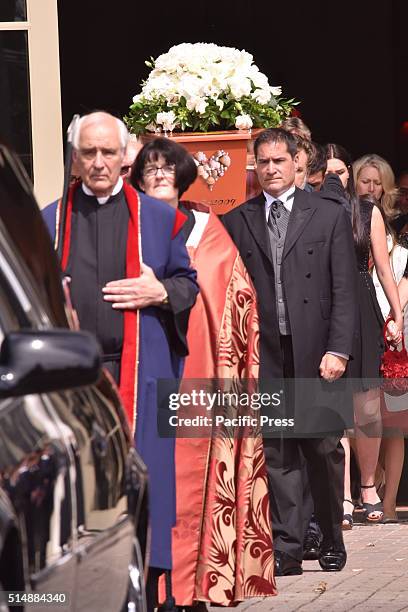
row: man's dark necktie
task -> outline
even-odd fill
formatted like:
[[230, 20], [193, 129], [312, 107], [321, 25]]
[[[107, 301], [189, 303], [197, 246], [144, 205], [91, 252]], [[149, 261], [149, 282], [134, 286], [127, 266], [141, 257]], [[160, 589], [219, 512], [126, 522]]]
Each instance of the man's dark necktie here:
[[283, 237], [286, 233], [287, 228], [289, 219], [289, 215], [287, 214], [283, 204], [281, 200], [275, 200], [270, 207], [268, 219], [268, 224], [273, 233], [279, 238], [283, 235]]

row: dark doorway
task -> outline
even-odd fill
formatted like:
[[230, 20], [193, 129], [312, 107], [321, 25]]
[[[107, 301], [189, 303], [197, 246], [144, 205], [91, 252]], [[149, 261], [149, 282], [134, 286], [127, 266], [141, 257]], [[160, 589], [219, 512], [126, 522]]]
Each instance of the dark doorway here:
[[356, 157], [367, 152], [376, 152], [390, 161], [396, 169], [408, 165], [407, 155], [408, 147], [401, 134], [402, 122], [408, 120], [406, 25], [408, 21], [408, 3], [404, 0], [344, 0], [339, 5], [318, 0], [306, 3], [267, 3], [250, 0], [235, 0], [214, 5], [202, 0], [191, 2], [176, 0], [170, 3], [142, 3], [131, 0], [97, 3], [87, 0], [59, 1], [59, 17], [63, 113], [65, 127], [75, 111], [81, 113], [97, 108], [107, 109], [119, 115], [125, 114], [133, 96], [139, 91], [139, 85], [149, 72], [143, 61], [166, 51], [171, 45], [183, 42], [210, 42], [243, 48], [252, 53], [258, 66], [269, 76], [271, 84], [281, 84], [286, 95], [300, 99], [302, 116], [312, 129], [315, 139], [322, 142], [332, 141], [344, 144]]

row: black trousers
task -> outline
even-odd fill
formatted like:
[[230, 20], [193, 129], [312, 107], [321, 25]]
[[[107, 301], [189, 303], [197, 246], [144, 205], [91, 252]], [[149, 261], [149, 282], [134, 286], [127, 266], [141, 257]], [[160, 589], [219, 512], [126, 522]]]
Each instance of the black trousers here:
[[[303, 541], [306, 527], [310, 519], [311, 508], [304, 505], [303, 495], [304, 491], [304, 456], [313, 500], [315, 514], [323, 535], [323, 546], [333, 546], [339, 550], [344, 550], [342, 529], [344, 473], [344, 452], [340, 442], [341, 434], [318, 438], [264, 438], [264, 448], [269, 485], [273, 535], [275, 549], [286, 553], [301, 562], [303, 555]], [[281, 336], [281, 346], [284, 368], [284, 378], [294, 378], [294, 368], [291, 336]]]
[[304, 538], [307, 533], [311, 534], [319, 538], [322, 536], [320, 528], [314, 512], [314, 505], [310, 487], [309, 479], [306, 462], [302, 454], [302, 478], [303, 488], [302, 503], [303, 525]]

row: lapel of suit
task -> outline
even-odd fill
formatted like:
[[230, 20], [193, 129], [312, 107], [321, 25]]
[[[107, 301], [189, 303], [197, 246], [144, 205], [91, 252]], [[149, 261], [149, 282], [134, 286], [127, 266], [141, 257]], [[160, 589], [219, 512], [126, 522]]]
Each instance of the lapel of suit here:
[[292, 210], [290, 216], [286, 235], [283, 256], [283, 260], [285, 258], [293, 247], [313, 215], [316, 209], [312, 202], [312, 198], [308, 194], [297, 188], [296, 187]]
[[271, 262], [272, 261], [268, 234], [266, 222], [265, 209], [265, 199], [262, 192], [260, 195], [241, 207], [241, 212], [244, 216], [249, 229], [260, 249], [268, 258]]

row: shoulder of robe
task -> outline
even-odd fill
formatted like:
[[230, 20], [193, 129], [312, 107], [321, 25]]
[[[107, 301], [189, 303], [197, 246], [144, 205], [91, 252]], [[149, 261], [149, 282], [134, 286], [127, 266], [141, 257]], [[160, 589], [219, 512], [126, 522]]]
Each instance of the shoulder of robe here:
[[41, 210], [41, 214], [50, 234], [52, 239], [54, 238], [56, 229], [55, 227], [56, 223], [56, 217], [58, 202], [60, 201], [55, 201], [45, 207]]
[[151, 197], [139, 192], [141, 207], [141, 214], [142, 216], [163, 229], [168, 228], [171, 233], [171, 238], [174, 238], [179, 232], [186, 220], [186, 215], [180, 211], [176, 210], [165, 202]]
[[55, 216], [59, 200], [57, 200], [53, 202], [44, 207], [41, 211], [42, 215], [44, 216], [48, 216], [48, 217], [54, 214]]
[[144, 214], [149, 215], [155, 218], [160, 216], [163, 219], [168, 219], [174, 221], [175, 215], [176, 217], [176, 212], [171, 206], [164, 202], [155, 198], [148, 196], [142, 192], [138, 192], [139, 194], [142, 209]]

